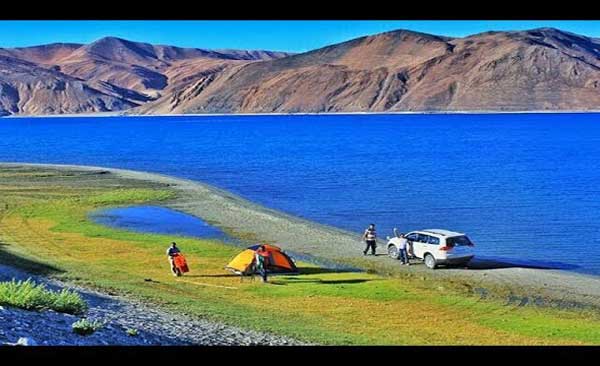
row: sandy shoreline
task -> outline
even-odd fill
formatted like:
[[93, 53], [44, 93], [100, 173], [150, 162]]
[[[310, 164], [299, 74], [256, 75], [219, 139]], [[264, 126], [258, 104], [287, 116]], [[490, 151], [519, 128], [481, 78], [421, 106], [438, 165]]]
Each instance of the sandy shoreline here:
[[[196, 216], [231, 233], [261, 241], [274, 243], [291, 252], [305, 253], [315, 257], [390, 274], [415, 274], [442, 279], [450, 278], [467, 282], [474, 288], [497, 288], [509, 293], [548, 297], [562, 303], [571, 303], [600, 306], [600, 277], [549, 269], [523, 268], [495, 262], [476, 261], [470, 269], [442, 269], [434, 271], [428, 270], [422, 264], [409, 267], [402, 266], [385, 255], [363, 257], [361, 252], [363, 245], [357, 234], [306, 220], [260, 206], [226, 191], [199, 182], [151, 173], [118, 169], [86, 166], [42, 164], [0, 163], [0, 167], [12, 167], [23, 166], [92, 172], [109, 172], [119, 178], [166, 185], [177, 192], [177, 198], [165, 203], [164, 206]], [[384, 241], [380, 241], [378, 251], [384, 253]]]
[[301, 116], [306, 115], [310, 116], [349, 115], [444, 115], [479, 114], [483, 115], [492, 114], [589, 114], [600, 113], [600, 110], [542, 110], [520, 111], [499, 111], [495, 110], [465, 111], [422, 111], [368, 112], [315, 112], [293, 113], [274, 112], [270, 113], [201, 113], [179, 114], [140, 114], [128, 113], [124, 111], [89, 113], [79, 114], [63, 114], [41, 115], [12, 115], [1, 117], [9, 119], [30, 118], [87, 118], [110, 117], [202, 117], [229, 116]]

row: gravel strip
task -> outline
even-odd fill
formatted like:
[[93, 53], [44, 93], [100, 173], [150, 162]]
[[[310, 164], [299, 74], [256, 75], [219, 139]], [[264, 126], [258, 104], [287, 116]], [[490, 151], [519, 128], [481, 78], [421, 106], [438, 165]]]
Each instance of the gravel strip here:
[[[299, 345], [307, 344], [289, 338], [251, 331], [219, 323], [177, 314], [161, 310], [143, 303], [117, 296], [112, 296], [32, 275], [0, 264], [0, 281], [8, 281], [12, 279], [23, 280], [30, 278], [36, 282], [46, 284], [49, 288], [56, 289], [68, 288], [79, 292], [89, 305], [89, 309], [85, 316], [77, 316], [50, 311], [34, 312], [0, 305], [0, 345], [17, 344], [20, 338], [28, 338], [25, 342], [31, 345], [80, 345], [84, 346], [127, 345], [262, 345], [268, 346]], [[106, 324], [90, 336], [73, 334], [71, 324], [84, 317], [90, 320], [98, 320]], [[136, 329], [138, 333], [135, 337], [127, 334], [127, 329]]]

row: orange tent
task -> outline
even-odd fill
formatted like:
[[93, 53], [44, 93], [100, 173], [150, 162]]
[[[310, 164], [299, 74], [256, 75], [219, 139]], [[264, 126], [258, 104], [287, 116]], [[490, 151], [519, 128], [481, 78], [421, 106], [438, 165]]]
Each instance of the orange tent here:
[[292, 259], [277, 246], [266, 244], [257, 244], [246, 249], [236, 256], [225, 268], [234, 272], [242, 275], [251, 273], [253, 271], [255, 262], [255, 253], [261, 246], [265, 246], [265, 251], [267, 255], [266, 266], [267, 273], [282, 273], [291, 274], [299, 272]]

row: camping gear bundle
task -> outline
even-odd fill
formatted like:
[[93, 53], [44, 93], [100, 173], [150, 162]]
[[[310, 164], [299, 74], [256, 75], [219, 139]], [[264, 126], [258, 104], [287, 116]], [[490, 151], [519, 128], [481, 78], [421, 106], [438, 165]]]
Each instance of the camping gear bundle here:
[[180, 253], [176, 253], [173, 257], [173, 259], [175, 266], [180, 272], [181, 273], [185, 273], [189, 272], [189, 268], [187, 264], [187, 262], [184, 256]]

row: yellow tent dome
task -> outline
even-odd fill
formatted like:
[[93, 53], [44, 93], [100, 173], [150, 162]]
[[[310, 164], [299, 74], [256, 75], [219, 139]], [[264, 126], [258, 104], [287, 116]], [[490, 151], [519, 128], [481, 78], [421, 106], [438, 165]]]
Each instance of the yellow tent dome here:
[[247, 274], [252, 272], [255, 260], [255, 252], [263, 245], [267, 254], [265, 267], [268, 273], [297, 273], [298, 271], [292, 259], [288, 256], [279, 248], [275, 246], [266, 244], [262, 245], [259, 244], [249, 247], [237, 255], [225, 268], [239, 274]]

